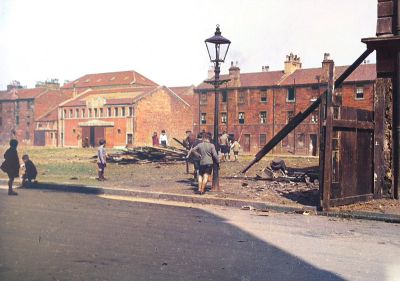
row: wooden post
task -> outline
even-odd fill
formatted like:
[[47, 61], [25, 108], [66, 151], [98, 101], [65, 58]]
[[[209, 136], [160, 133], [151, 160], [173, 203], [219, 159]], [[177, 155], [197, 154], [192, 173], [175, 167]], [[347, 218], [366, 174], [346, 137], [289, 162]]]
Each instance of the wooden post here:
[[332, 182], [332, 151], [333, 121], [333, 113], [332, 98], [334, 90], [334, 62], [329, 60], [328, 87], [326, 97], [326, 110], [325, 129], [325, 133], [324, 140], [325, 138], [324, 151], [324, 155], [323, 162], [324, 160], [323, 181], [322, 180], [323, 187], [323, 196], [322, 205], [323, 209], [328, 210], [329, 208], [330, 197]]

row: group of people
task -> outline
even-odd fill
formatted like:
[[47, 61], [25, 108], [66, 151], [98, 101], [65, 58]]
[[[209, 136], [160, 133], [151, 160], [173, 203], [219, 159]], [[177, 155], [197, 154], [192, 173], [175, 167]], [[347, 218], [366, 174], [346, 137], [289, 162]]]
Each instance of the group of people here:
[[[186, 131], [186, 137], [183, 142], [184, 146], [189, 150], [187, 157], [188, 161], [194, 164], [194, 178], [197, 179], [198, 185], [198, 191], [200, 195], [204, 194], [205, 192], [208, 179], [212, 172], [214, 166], [219, 167], [220, 161], [224, 161], [230, 158], [230, 150], [234, 151], [235, 159], [236, 161], [237, 159], [240, 148], [238, 140], [231, 139], [225, 131], [219, 138], [218, 147], [213, 144], [212, 134], [204, 131], [198, 134], [196, 139], [191, 131]], [[219, 151], [221, 154], [221, 160], [218, 154]]]
[[157, 133], [158, 132], [154, 132], [152, 136], [152, 143], [153, 147], [157, 147], [160, 146], [165, 147], [169, 146], [168, 138], [165, 130], [162, 130], [161, 133], [160, 138]]
[[[13, 185], [15, 178], [19, 178], [20, 164], [17, 149], [18, 145], [18, 141], [13, 138], [10, 142], [10, 147], [6, 151], [4, 155], [4, 161], [0, 167], [3, 172], [7, 173], [9, 179], [8, 182], [8, 195], [17, 195], [18, 193], [13, 190]], [[36, 180], [37, 170], [33, 162], [28, 158], [30, 157], [26, 154], [22, 156], [23, 163], [24, 161], [23, 167], [25, 167], [25, 171], [22, 177], [22, 186], [25, 186], [26, 183]]]
[[237, 161], [238, 159], [239, 152], [241, 147], [239, 141], [228, 135], [226, 131], [224, 131], [222, 135], [219, 138], [219, 147], [218, 149], [221, 153], [221, 161], [230, 161], [231, 157], [231, 151], [233, 151], [234, 155], [234, 160]]

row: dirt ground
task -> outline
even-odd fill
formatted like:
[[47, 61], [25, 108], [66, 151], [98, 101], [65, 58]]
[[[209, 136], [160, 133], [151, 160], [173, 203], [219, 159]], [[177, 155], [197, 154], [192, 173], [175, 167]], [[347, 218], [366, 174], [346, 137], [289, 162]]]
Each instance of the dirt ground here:
[[[79, 184], [132, 189], [136, 190], [185, 194], [195, 194], [197, 188], [192, 178], [193, 166], [189, 165], [190, 174], [186, 174], [186, 166], [184, 162], [180, 162], [164, 164], [156, 163], [119, 165], [115, 163], [108, 163], [105, 174], [108, 181], [102, 182], [96, 181], [97, 171], [95, 156], [96, 149], [51, 148], [19, 147], [19, 157], [27, 153], [36, 165], [39, 172], [38, 178], [39, 182], [47, 182]], [[208, 192], [206, 196], [225, 198], [243, 199], [255, 201], [260, 201], [291, 206], [316, 206], [319, 199], [318, 194], [318, 183], [307, 184], [302, 182], [280, 182], [254, 179], [257, 174], [262, 174], [262, 170], [269, 164], [273, 157], [266, 157], [250, 169], [244, 177], [240, 172], [254, 157], [250, 155], [242, 155], [238, 162], [222, 162], [220, 170], [220, 191]], [[396, 200], [383, 199], [337, 208], [346, 211], [364, 211], [384, 213], [400, 214], [400, 202]], [[288, 167], [306, 169], [318, 166], [318, 157], [283, 157]], [[0, 151], [0, 158], [4, 153], [6, 147], [2, 147]], [[0, 178], [6, 178], [4, 173], [0, 173]], [[110, 153], [114, 151], [107, 149]]]

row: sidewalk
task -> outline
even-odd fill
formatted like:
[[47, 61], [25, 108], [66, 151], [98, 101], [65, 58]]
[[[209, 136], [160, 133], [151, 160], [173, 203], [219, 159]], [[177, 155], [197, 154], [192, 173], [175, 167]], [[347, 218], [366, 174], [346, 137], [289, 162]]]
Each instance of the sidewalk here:
[[[244, 210], [254, 210], [271, 211], [289, 213], [296, 213], [304, 215], [317, 215], [342, 218], [347, 219], [357, 219], [381, 221], [392, 223], [400, 223], [400, 215], [377, 212], [351, 211], [347, 211], [339, 209], [332, 211], [317, 211], [316, 207], [296, 205], [290, 206], [282, 204], [277, 204], [265, 201], [258, 201], [239, 199], [231, 197], [220, 198], [220, 194], [214, 192], [210, 192], [205, 195], [185, 194], [166, 192], [160, 192], [139, 190], [134, 188], [118, 188], [103, 186], [104, 187], [85, 185], [65, 184], [43, 183], [37, 183], [31, 185], [30, 189], [49, 190], [63, 192], [73, 192], [96, 195], [104, 194], [108, 195], [134, 197], [139, 198], [163, 200], [188, 203], [202, 204], [206, 204], [236, 208], [241, 208]], [[0, 183], [5, 189], [7, 183], [5, 180], [0, 179]]]

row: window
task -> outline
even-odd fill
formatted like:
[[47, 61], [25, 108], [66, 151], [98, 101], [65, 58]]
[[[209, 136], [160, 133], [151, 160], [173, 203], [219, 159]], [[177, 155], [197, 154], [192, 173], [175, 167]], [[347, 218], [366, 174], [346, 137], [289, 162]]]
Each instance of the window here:
[[206, 113], [201, 113], [200, 122], [202, 124], [206, 124]]
[[20, 103], [18, 100], [16, 103], [16, 109], [19, 110], [20, 108]]
[[239, 98], [238, 103], [242, 103], [241, 104], [245, 103], [245, 90], [244, 92], [243, 90], [239, 92]]
[[67, 118], [67, 111], [65, 108], [63, 112], [63, 117], [66, 118]]
[[88, 117], [91, 118], [92, 116], [92, 110], [90, 107], [88, 110]]
[[318, 113], [312, 113], [311, 116], [311, 123], [315, 124], [318, 123]]
[[54, 139], [54, 133], [51, 132], [50, 135], [51, 139]]
[[112, 110], [109, 106], [109, 108], [107, 108], [108, 113], [108, 117], [111, 117], [112, 115]]
[[129, 107], [129, 116], [133, 116], [133, 107]]
[[364, 91], [363, 87], [359, 86], [357, 86], [356, 89], [356, 97], [354, 98], [359, 99], [364, 99]]
[[267, 120], [267, 112], [265, 111], [261, 111], [260, 114], [260, 122], [261, 124], [265, 124]]
[[31, 100], [30, 99], [27, 103], [27, 108], [28, 110], [33, 108], [33, 101]]
[[287, 102], [294, 102], [295, 100], [295, 89], [296, 88], [292, 87], [288, 89], [287, 94]]
[[94, 116], [95, 118], [98, 117], [98, 110], [96, 107], [94, 110]]
[[114, 110], [114, 116], [117, 117], [118, 117], [119, 113], [118, 111], [118, 107], [115, 107]]
[[121, 114], [124, 118], [125, 116], [125, 107], [122, 107], [121, 110]]
[[227, 102], [227, 95], [228, 95], [227, 91], [222, 91], [222, 102], [225, 103]]
[[100, 115], [98, 116], [103, 117], [103, 108], [100, 108]]
[[74, 127], [73, 130], [72, 130], [74, 134], [76, 133], [76, 129]]
[[260, 134], [259, 137], [259, 145], [260, 147], [265, 145], [266, 143], [266, 134]]
[[69, 111], [69, 118], [72, 118], [73, 116], [73, 111], [71, 108]]
[[82, 118], [86, 117], [85, 116], [85, 109], [82, 109]]
[[287, 114], [287, 121], [288, 123], [293, 119], [294, 115], [294, 111], [288, 111]]
[[205, 91], [204, 93], [200, 93], [200, 104], [203, 105], [207, 104], [207, 94]]
[[19, 125], [19, 116], [16, 116], [16, 125]]
[[227, 113], [226, 112], [222, 112], [221, 115], [221, 122], [222, 124], [226, 124], [227, 122]]
[[127, 144], [128, 144], [132, 145], [133, 143], [133, 134], [127, 134]]
[[75, 117], [77, 118], [81, 117], [79, 115], [79, 109], [76, 109], [75, 112]]
[[119, 127], [117, 130], [118, 135], [119, 134], [121, 134], [121, 129]]
[[25, 139], [28, 140], [30, 139], [30, 135], [29, 131], [26, 131], [25, 134]]
[[265, 90], [261, 90], [260, 95], [260, 102], [265, 103], [267, 102], [267, 91]]
[[243, 112], [239, 112], [238, 118], [239, 124], [244, 124], [245, 122], [245, 113]]

